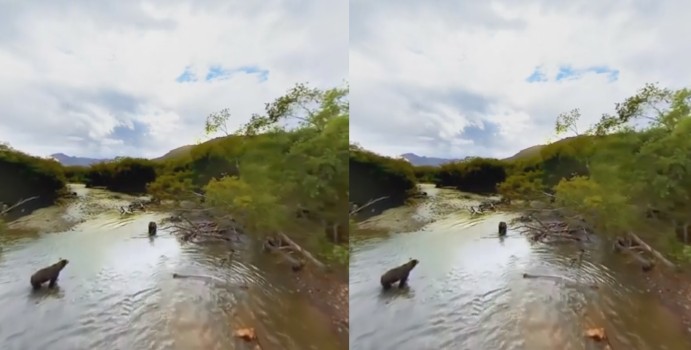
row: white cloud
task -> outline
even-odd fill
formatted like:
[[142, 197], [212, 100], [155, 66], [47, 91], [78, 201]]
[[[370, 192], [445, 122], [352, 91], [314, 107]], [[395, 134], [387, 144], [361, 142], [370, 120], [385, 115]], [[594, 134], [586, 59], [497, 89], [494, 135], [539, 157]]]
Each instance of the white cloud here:
[[[279, 96], [297, 82], [309, 82], [312, 86], [329, 87], [342, 83], [348, 76], [348, 2], [268, 0], [263, 2], [210, 0], [192, 1], [172, 0], [99, 2], [58, 0], [49, 2], [5, 2], [0, 17], [0, 110], [0, 139], [19, 149], [38, 155], [62, 152], [72, 155], [96, 157], [123, 155], [155, 157], [184, 144], [192, 143], [202, 135], [205, 116], [228, 106], [233, 116], [231, 130], [247, 121], [251, 113], [261, 112], [265, 103]], [[228, 78], [208, 82], [204, 79], [211, 66], [219, 66], [226, 70], [254, 67], [268, 71], [268, 79], [262, 82], [258, 74], [235, 73]], [[187, 68], [198, 77], [198, 81], [181, 83], [175, 81]]]
[[[599, 119], [602, 113], [612, 111], [615, 103], [633, 94], [647, 82], [659, 82], [664, 87], [677, 88], [689, 85], [691, 48], [681, 42], [691, 35], [691, 27], [685, 24], [687, 14], [691, 12], [691, 3], [683, 0], [626, 2], [614, 1], [549, 1], [545, 0], [468, 2], [448, 1], [425, 2], [384, 0], [380, 1], [351, 0], [350, 69], [352, 96], [351, 140], [369, 149], [391, 156], [409, 152], [430, 156], [455, 158], [470, 155], [507, 157], [526, 147], [546, 142], [554, 136], [554, 122], [557, 114], [579, 107], [583, 115], [581, 129]], [[498, 123], [498, 131], [488, 126], [487, 133], [463, 134], [463, 128], [481, 122]], [[560, 68], [567, 66], [582, 72], [578, 78], [555, 81]], [[618, 80], [611, 81], [612, 74], [598, 74], [589, 70], [594, 67], [605, 67], [618, 71]], [[526, 80], [539, 67], [549, 81], [531, 83]]]

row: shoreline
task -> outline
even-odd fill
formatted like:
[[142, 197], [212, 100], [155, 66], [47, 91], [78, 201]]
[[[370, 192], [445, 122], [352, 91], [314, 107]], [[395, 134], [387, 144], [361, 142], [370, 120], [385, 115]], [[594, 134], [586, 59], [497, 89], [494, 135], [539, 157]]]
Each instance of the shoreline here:
[[669, 310], [672, 314], [679, 318], [680, 324], [686, 331], [691, 339], [691, 274], [685, 269], [680, 272], [668, 271], [667, 269], [663, 270], [661, 268], [653, 271], [644, 277], [650, 292], [655, 294], [659, 303]]
[[[657, 302], [664, 308], [677, 318], [679, 325], [685, 332], [687, 336], [691, 339], [691, 273], [688, 265], [675, 263], [680, 269], [675, 272], [654, 258], [650, 258], [655, 262], [655, 267], [648, 271], [640, 271], [638, 277], [645, 283], [647, 292], [654, 294]], [[529, 210], [508, 206], [509, 210], [525, 216], [531, 215]], [[585, 235], [598, 235], [594, 232], [586, 232]], [[558, 222], [565, 222], [559, 219], [554, 219]]]
[[[347, 276], [347, 270], [338, 269], [334, 271], [327, 270], [323, 271], [309, 262], [298, 272], [292, 272], [287, 268], [286, 272], [294, 276], [291, 280], [293, 290], [301, 296], [306, 302], [323, 316], [330, 321], [332, 331], [339, 340], [342, 347], [347, 349], [349, 338], [349, 286]], [[252, 240], [256, 239], [239, 228], [235, 227], [228, 221], [222, 222], [209, 213], [199, 212], [188, 218], [194, 224], [214, 222], [218, 230], [228, 236], [235, 235], [248, 237]], [[173, 215], [182, 208], [163, 204], [154, 206]]]
[[333, 273], [318, 271], [311, 267], [306, 267], [296, 275], [295, 283], [297, 290], [303, 297], [308, 299], [309, 303], [330, 320], [332, 329], [340, 340], [342, 345], [347, 348], [349, 341], [349, 285], [347, 281], [344, 281]]
[[[679, 324], [691, 340], [691, 273], [688, 266], [684, 266], [681, 272], [671, 271], [660, 263], [650, 272], [642, 272], [640, 277], [647, 286], [648, 292], [656, 294], [654, 299], [659, 305], [668, 310], [678, 319]], [[399, 207], [393, 214], [387, 213], [388, 219], [381, 214], [358, 223], [358, 228], [362, 230], [362, 236], [366, 236], [368, 231], [406, 232], [412, 230], [418, 230], [434, 220], [420, 220], [409, 215], [415, 212], [416, 208], [431, 198], [416, 199], [417, 204], [403, 208]], [[503, 206], [502, 211], [514, 213], [519, 216], [526, 214], [526, 209], [514, 205]]]
[[[306, 266], [303, 270], [296, 274], [292, 282], [294, 290], [304, 298], [306, 302], [330, 321], [332, 325], [331, 329], [340, 341], [341, 348], [347, 348], [349, 337], [349, 287], [347, 278], [343, 278], [344, 271], [331, 272], [327, 271], [318, 271], [312, 266]], [[25, 231], [38, 234], [53, 232], [64, 232], [72, 229], [81, 222], [87, 220], [86, 216], [100, 213], [98, 212], [86, 213], [85, 217], [79, 218], [68, 215], [71, 206], [78, 205], [80, 201], [87, 201], [82, 197], [64, 196], [52, 206], [37, 209], [30, 213], [5, 224], [8, 230], [20, 232]], [[179, 207], [161, 204], [156, 205], [148, 205], [145, 211], [154, 212], [166, 212], [173, 215]], [[139, 197], [109, 191], [117, 201], [133, 201]], [[232, 234], [232, 230], [228, 230], [228, 234]]]

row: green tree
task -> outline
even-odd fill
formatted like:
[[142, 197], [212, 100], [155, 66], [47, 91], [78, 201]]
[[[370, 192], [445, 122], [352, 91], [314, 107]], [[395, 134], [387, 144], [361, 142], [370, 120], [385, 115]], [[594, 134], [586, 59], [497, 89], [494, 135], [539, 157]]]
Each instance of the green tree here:
[[347, 240], [348, 222], [348, 125], [349, 119], [347, 98], [348, 88], [335, 88], [323, 91], [298, 84], [285, 95], [266, 105], [265, 115], [255, 114], [239, 131], [237, 136], [244, 140], [243, 151], [238, 159], [239, 169], [238, 174], [211, 180], [205, 189], [210, 204], [230, 210], [245, 225], [266, 233], [282, 230], [296, 219], [296, 212], [303, 210], [309, 212], [314, 220], [333, 230], [319, 238], [327, 237], [336, 242]]

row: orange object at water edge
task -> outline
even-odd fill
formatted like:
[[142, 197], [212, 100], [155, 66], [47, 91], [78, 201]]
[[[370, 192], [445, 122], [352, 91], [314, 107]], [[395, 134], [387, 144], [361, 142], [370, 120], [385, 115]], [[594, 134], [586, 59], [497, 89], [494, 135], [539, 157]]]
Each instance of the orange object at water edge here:
[[253, 328], [243, 328], [235, 331], [234, 335], [239, 338], [241, 338], [247, 341], [253, 341], [257, 339], [255, 329]]
[[606, 335], [605, 330], [604, 328], [591, 328], [586, 330], [585, 335], [590, 338], [595, 340], [596, 341], [601, 341], [607, 339]]

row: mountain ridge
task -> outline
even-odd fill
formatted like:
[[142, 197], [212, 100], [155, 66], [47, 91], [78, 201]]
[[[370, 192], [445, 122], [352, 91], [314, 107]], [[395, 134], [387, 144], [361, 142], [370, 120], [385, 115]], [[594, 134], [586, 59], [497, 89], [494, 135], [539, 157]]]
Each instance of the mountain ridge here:
[[70, 156], [63, 153], [55, 153], [50, 155], [50, 157], [65, 166], [89, 166], [94, 164], [109, 161], [112, 159], [105, 159], [82, 157], [74, 156]]

